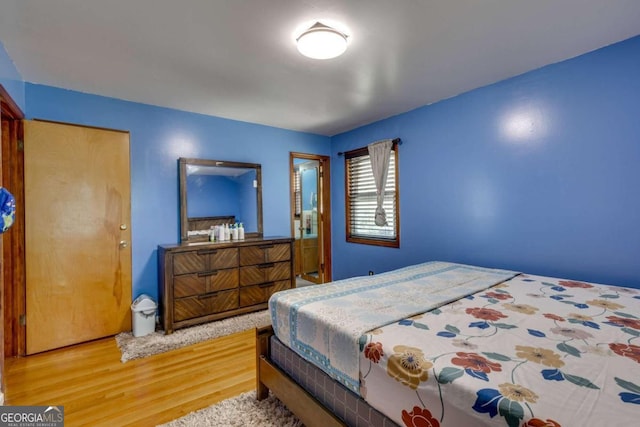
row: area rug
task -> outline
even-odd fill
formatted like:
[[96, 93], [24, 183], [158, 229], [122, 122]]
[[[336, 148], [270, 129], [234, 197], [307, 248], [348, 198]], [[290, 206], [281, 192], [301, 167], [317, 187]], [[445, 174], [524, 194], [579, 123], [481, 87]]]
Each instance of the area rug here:
[[158, 331], [142, 337], [133, 337], [132, 332], [126, 332], [116, 335], [116, 342], [121, 351], [121, 361], [123, 362], [165, 352], [207, 340], [224, 336], [271, 324], [268, 310], [237, 316], [192, 327], [178, 330], [169, 335], [165, 335], [163, 331]]
[[233, 398], [227, 399], [209, 407], [192, 413], [163, 425], [160, 427], [202, 427], [206, 426], [227, 427], [242, 427], [249, 426], [272, 427], [303, 427], [303, 424], [271, 393], [268, 398], [261, 401], [256, 400], [256, 391], [250, 391]]

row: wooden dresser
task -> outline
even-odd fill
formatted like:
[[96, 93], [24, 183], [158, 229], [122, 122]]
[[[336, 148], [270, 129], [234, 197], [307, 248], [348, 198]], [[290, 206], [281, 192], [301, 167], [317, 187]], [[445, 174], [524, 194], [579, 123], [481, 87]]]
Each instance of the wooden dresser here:
[[293, 238], [265, 237], [233, 242], [196, 243], [176, 245], [162, 245], [158, 247], [159, 287], [161, 322], [167, 335], [176, 329], [255, 311], [266, 309], [268, 299], [274, 292], [291, 288], [293, 284]]

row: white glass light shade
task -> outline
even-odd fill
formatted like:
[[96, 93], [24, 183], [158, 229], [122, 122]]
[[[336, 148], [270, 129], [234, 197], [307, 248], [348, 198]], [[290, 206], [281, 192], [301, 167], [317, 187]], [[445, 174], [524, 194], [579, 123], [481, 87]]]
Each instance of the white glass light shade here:
[[336, 57], [344, 53], [347, 47], [347, 36], [339, 31], [318, 22], [301, 34], [297, 39], [297, 45], [298, 51], [303, 55], [315, 59], [328, 59]]

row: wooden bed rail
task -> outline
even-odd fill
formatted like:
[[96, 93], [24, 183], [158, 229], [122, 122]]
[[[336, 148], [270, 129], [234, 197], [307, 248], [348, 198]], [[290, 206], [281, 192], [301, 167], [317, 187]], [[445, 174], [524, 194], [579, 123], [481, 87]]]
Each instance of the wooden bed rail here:
[[342, 427], [347, 426], [290, 377], [271, 362], [269, 350], [269, 339], [274, 334], [271, 325], [256, 329], [256, 358], [257, 382], [256, 387], [258, 400], [262, 400], [268, 397], [269, 390], [292, 412], [308, 427]]

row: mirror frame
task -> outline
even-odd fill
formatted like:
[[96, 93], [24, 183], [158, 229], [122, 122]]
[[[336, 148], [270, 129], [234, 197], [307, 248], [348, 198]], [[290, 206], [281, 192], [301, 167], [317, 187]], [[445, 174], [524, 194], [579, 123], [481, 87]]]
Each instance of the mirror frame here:
[[258, 228], [257, 232], [245, 232], [245, 239], [250, 238], [263, 238], [263, 220], [262, 195], [261, 164], [193, 158], [179, 158], [179, 182], [180, 204], [180, 217], [181, 243], [201, 242], [206, 240], [200, 236], [188, 236], [189, 224], [187, 197], [187, 166], [191, 165], [215, 167], [255, 169], [257, 185], [256, 191], [257, 223]]

